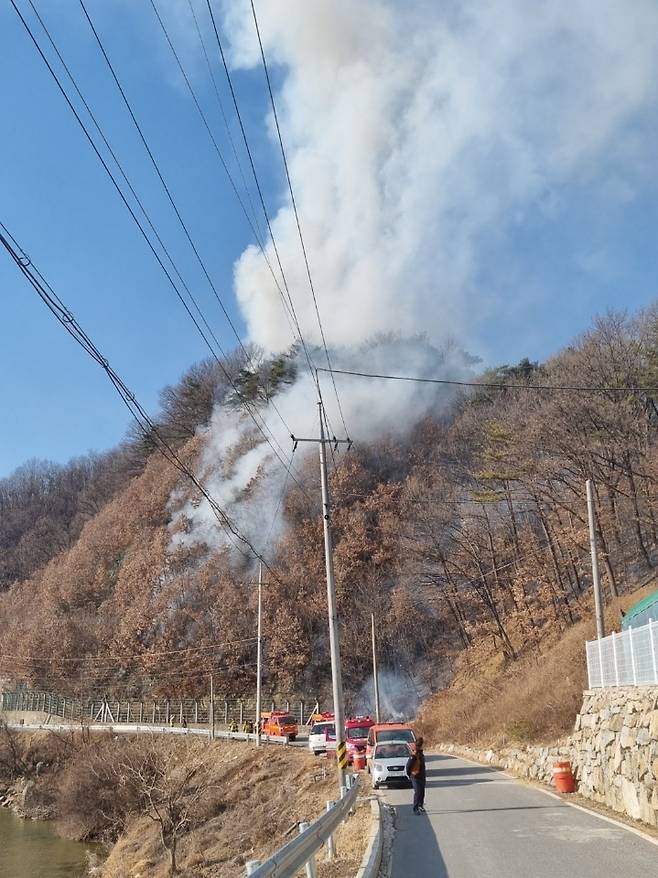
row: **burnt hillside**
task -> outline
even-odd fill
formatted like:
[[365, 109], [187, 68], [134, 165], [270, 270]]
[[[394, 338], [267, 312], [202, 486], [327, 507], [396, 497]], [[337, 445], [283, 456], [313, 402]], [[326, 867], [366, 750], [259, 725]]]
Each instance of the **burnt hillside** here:
[[[658, 376], [658, 316], [653, 310], [632, 318], [610, 314], [550, 361], [539, 365], [528, 361], [486, 373], [480, 381], [488, 386], [465, 389], [451, 405], [417, 422], [403, 439], [385, 436], [338, 456], [330, 477], [334, 501], [335, 556], [346, 688], [357, 694], [369, 674], [368, 618], [377, 613], [383, 664], [426, 692], [444, 684], [456, 655], [476, 644], [509, 664], [581, 619], [590, 587], [584, 481], [594, 479], [605, 585], [610, 595], [622, 594], [658, 562], [658, 457], [655, 435]], [[178, 472], [139, 436], [124, 450], [84, 464], [92, 473], [58, 505], [57, 478], [48, 483], [55, 499], [48, 506], [27, 488], [8, 490], [15, 527], [4, 531], [5, 558], [19, 558], [3, 570], [6, 593], [0, 597], [0, 649], [3, 675], [64, 691], [206, 693], [208, 673], [216, 674], [218, 691], [250, 691], [254, 681], [255, 567], [225, 547], [172, 539], [186, 525], [180, 510], [195, 497]], [[303, 486], [288, 480], [280, 508], [287, 526], [272, 548], [265, 603], [266, 670], [271, 691], [321, 690], [328, 678], [325, 584], [317, 464], [314, 454], [297, 462]], [[294, 354], [250, 367], [238, 358], [229, 364], [238, 395], [214, 366], [199, 366], [164, 394], [162, 422], [188, 464], [198, 467], [208, 435], [202, 428], [218, 405], [229, 415], [245, 401], [264, 409], [295, 381]], [[13, 484], [24, 485], [27, 475], [18, 473]], [[47, 506], [50, 526], [39, 514]]]

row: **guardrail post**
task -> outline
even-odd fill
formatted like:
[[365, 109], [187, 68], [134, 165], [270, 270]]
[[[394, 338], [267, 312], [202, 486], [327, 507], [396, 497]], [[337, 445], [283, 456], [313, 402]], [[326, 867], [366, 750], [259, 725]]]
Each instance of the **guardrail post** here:
[[[305, 872], [306, 878], [317, 878], [317, 873], [315, 856], [313, 854], [305, 866]], [[300, 836], [308, 829], [310, 824], [307, 822], [301, 822], [298, 827]]]
[[141, 724], [143, 723], [144, 713], [144, 705], [143, 701], [140, 701], [139, 710], [139, 723]]
[[242, 699], [240, 699], [239, 702], [239, 724], [240, 728], [242, 728], [244, 721], [244, 707]]
[[[327, 838], [326, 846], [327, 854], [327, 861], [333, 861], [336, 855], [334, 839], [333, 834]], [[335, 806], [336, 802], [332, 800], [326, 802], [326, 811], [328, 812], [332, 810]]]
[[262, 862], [255, 860], [246, 862], [246, 875], [249, 876], [253, 874], [260, 866]]
[[658, 684], [658, 672], [656, 660], [656, 651], [654, 639], [654, 635], [653, 620], [649, 620], [649, 635], [651, 650], [652, 662], [654, 678], [654, 683]]
[[224, 724], [228, 726], [228, 701], [225, 697], [224, 702]]
[[632, 668], [633, 686], [637, 685], [637, 675], [635, 658], [635, 654], [633, 646], [633, 642], [632, 627], [628, 628], [629, 641], [631, 657]]

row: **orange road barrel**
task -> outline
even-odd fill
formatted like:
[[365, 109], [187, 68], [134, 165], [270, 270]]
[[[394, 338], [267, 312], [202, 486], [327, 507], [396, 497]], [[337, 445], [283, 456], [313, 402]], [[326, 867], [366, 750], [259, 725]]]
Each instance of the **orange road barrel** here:
[[576, 791], [576, 785], [570, 762], [568, 761], [557, 761], [553, 767], [553, 779], [556, 790], [563, 793], [572, 793]]
[[366, 765], [366, 757], [365, 752], [356, 752], [353, 754], [353, 758], [352, 762], [354, 770], [361, 771], [365, 769]]

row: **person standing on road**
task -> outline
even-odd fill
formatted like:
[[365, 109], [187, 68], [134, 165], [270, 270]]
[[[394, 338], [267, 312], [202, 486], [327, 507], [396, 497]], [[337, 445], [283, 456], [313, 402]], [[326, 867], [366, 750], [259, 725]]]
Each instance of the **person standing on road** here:
[[421, 737], [416, 740], [416, 752], [409, 757], [406, 768], [406, 772], [412, 784], [414, 792], [413, 807], [413, 812], [416, 814], [425, 813], [424, 802], [425, 795], [426, 777], [425, 757], [423, 747], [423, 738]]

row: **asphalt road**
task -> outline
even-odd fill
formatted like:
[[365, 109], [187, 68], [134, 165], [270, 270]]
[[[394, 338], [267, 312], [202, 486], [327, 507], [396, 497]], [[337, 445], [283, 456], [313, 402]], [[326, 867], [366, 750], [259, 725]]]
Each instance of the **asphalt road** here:
[[658, 874], [658, 846], [618, 826], [572, 807], [538, 790], [511, 779], [492, 769], [445, 756], [427, 755], [426, 815], [417, 816], [412, 813], [412, 792], [409, 788], [386, 791], [386, 801], [395, 807], [395, 835], [393, 841], [391, 878], [558, 878], [646, 878]]

